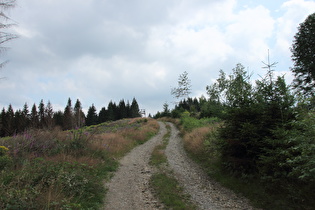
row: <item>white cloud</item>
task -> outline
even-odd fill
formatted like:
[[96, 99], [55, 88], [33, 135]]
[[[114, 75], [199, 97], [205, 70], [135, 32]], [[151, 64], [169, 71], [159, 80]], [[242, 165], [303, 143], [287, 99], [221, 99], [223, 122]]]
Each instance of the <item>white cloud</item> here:
[[282, 53], [287, 56], [290, 56], [291, 54], [289, 50], [292, 45], [293, 38], [295, 34], [297, 31], [298, 25], [303, 22], [308, 15], [312, 14], [315, 10], [315, 2], [313, 1], [295, 0], [289, 0], [291, 1], [287, 1], [282, 4], [281, 9], [284, 13], [282, 16], [277, 19], [277, 29], [278, 27], [276, 34], [276, 46], [281, 52]]
[[177, 84], [178, 75], [187, 70], [193, 85], [193, 95], [200, 95], [205, 89], [218, 75], [219, 69], [229, 72], [239, 61], [253, 70], [255, 74], [261, 74], [262, 60], [266, 61], [268, 48], [273, 59], [279, 62], [280, 70], [285, 72], [290, 61], [290, 47], [296, 28], [315, 8], [313, 1], [293, 0], [285, 1], [275, 14], [275, 8], [270, 6], [270, 1], [266, 2], [227, 0], [204, 0], [146, 1], [138, 0], [132, 1], [118, 0], [98, 1], [94, 0], [46, 1], [29, 0], [19, 2], [19, 6], [12, 11], [11, 16], [18, 24], [18, 28], [13, 29], [22, 37], [9, 44], [13, 47], [7, 57], [12, 61], [1, 74], [9, 78], [8, 84], [0, 86], [2, 105], [13, 102], [22, 107], [26, 99], [31, 104], [42, 99], [49, 100], [57, 107], [65, 107], [68, 97], [79, 98], [84, 106], [89, 106], [93, 103], [97, 106], [104, 106], [111, 100], [117, 101], [122, 98], [131, 100], [135, 96], [142, 108], [155, 111], [161, 110], [164, 102], [173, 100], [169, 89]]

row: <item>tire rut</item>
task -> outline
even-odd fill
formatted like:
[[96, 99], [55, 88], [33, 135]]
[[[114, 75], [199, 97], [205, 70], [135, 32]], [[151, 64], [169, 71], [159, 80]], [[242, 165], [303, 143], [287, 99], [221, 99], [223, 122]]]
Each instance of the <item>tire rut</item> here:
[[164, 136], [166, 132], [165, 124], [160, 122], [159, 121], [160, 128], [159, 133], [155, 136], [145, 143], [137, 147], [132, 150], [125, 156], [120, 160], [120, 167], [108, 183], [104, 184], [108, 190], [105, 201], [105, 205], [103, 209], [114, 210], [143, 209], [147, 210], [154, 209], [161, 209], [162, 206], [152, 193], [149, 186], [149, 182], [150, 178], [153, 173], [154, 169], [149, 164], [149, 160], [152, 152], [155, 146], [161, 143]]
[[186, 193], [191, 196], [191, 201], [197, 205], [198, 209], [244, 209], [254, 209], [249, 204], [248, 200], [242, 197], [238, 196], [234, 193], [228, 189], [224, 188], [216, 182], [210, 179], [200, 167], [188, 157], [183, 147], [183, 143], [178, 130], [172, 123], [169, 123], [172, 129], [170, 138], [169, 143], [166, 149], [165, 153], [167, 157], [169, 166], [172, 171], [179, 182], [183, 187]]

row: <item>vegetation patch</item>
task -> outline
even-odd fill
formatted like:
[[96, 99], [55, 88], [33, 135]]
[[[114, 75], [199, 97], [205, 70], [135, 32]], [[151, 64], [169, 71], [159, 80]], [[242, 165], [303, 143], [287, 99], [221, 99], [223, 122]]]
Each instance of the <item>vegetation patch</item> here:
[[167, 163], [167, 157], [166, 157], [164, 152], [168, 143], [171, 131], [171, 129], [170, 125], [166, 125], [167, 131], [167, 133], [163, 136], [163, 140], [162, 144], [156, 146], [153, 151], [151, 156], [150, 161], [149, 163], [154, 166], [159, 167], [161, 164], [166, 163]]
[[137, 118], [130, 120], [130, 119], [117, 122], [107, 123], [105, 129], [103, 124], [67, 131], [62, 131], [58, 129], [50, 130], [31, 130], [9, 138], [0, 139], [0, 209], [96, 209], [101, 207], [105, 195], [104, 180], [108, 179], [111, 172], [115, 171], [118, 166], [117, 158], [123, 155], [135, 146], [142, 143], [147, 140], [158, 131], [159, 125], [155, 120], [147, 119]]
[[162, 203], [169, 209], [197, 209], [194, 205], [190, 203], [189, 198], [183, 191], [176, 179], [169, 176], [164, 173], [157, 173], [152, 176], [150, 182], [152, 187], [155, 191]]

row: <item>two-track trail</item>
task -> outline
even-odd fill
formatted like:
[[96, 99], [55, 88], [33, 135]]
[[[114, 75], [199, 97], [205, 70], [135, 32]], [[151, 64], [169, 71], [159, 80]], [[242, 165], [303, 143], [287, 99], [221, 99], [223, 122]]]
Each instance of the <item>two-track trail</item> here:
[[[150, 188], [149, 183], [150, 178], [156, 170], [149, 165], [149, 161], [152, 152], [155, 146], [161, 143], [166, 130], [165, 123], [159, 122], [160, 130], [158, 134], [144, 144], [135, 148], [124, 157], [120, 162], [121, 166], [107, 185], [108, 190], [104, 209], [135, 210], [163, 209], [163, 205], [158, 200]], [[209, 178], [196, 163], [191, 160], [186, 154], [184, 150], [182, 140], [177, 129], [172, 123], [168, 123], [171, 127], [171, 134], [168, 145], [165, 151], [168, 161], [168, 166], [184, 189], [186, 194], [191, 195], [191, 201], [196, 204], [198, 209], [253, 209], [249, 204], [247, 200], [224, 188], [214, 181]]]

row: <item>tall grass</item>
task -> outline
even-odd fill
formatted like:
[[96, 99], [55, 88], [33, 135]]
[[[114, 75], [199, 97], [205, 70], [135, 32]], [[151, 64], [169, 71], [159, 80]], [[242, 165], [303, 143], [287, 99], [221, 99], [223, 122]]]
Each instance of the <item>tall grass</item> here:
[[[247, 176], [243, 175], [242, 177], [232, 175], [222, 167], [221, 160], [221, 154], [219, 148], [218, 133], [218, 129], [225, 124], [221, 123], [212, 123], [212, 124], [200, 122], [189, 122], [187, 125], [186, 120], [189, 119], [186, 115], [186, 119], [182, 119], [181, 130], [184, 130], [183, 134], [184, 148], [188, 152], [189, 156], [202, 166], [209, 176], [211, 178], [217, 181], [222, 185], [233, 190], [235, 192], [241, 194], [249, 199], [253, 206], [264, 209], [272, 209], [276, 210], [285, 209], [314, 209], [314, 204], [309, 202], [304, 205], [300, 204], [306, 201], [302, 200], [295, 201], [288, 193], [288, 192], [281, 189], [290, 186], [295, 186], [295, 193], [298, 198], [299, 192], [303, 190], [303, 186], [299, 186], [295, 183], [286, 183], [285, 187], [278, 184], [268, 183], [254, 176]], [[310, 193], [307, 195], [309, 199], [314, 195]], [[186, 130], [182, 127], [191, 128]], [[198, 119], [194, 119], [193, 121], [198, 121]]]
[[106, 189], [104, 188], [103, 183], [109, 176], [109, 173], [115, 170], [118, 165], [116, 159], [126, 153], [133, 147], [145, 141], [157, 132], [158, 128], [158, 123], [153, 120], [138, 118], [98, 125], [70, 131], [62, 131], [59, 129], [49, 130], [32, 130], [28, 131], [23, 134], [0, 140], [0, 183], [0, 209], [96, 209], [102, 205]]

